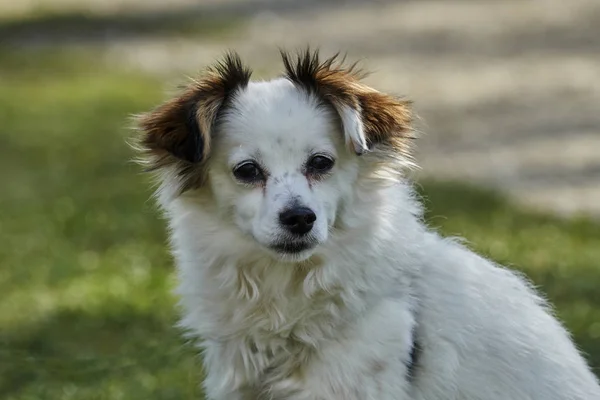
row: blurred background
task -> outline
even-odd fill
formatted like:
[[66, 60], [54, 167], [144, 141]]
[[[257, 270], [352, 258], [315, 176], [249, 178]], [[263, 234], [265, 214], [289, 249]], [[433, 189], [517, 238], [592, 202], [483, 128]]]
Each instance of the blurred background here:
[[431, 226], [447, 234], [466, 237], [470, 246], [495, 260], [525, 272], [549, 298], [597, 373], [600, 364], [600, 10], [598, 0], [426, 0], [380, 1], [289, 0], [0, 0], [0, 399], [201, 399], [201, 367], [195, 351], [175, 327], [176, 301], [169, 292], [173, 285], [172, 262], [167, 252], [164, 225], [153, 206], [148, 179], [128, 160], [133, 156], [124, 141], [131, 135], [129, 115], [152, 108], [188, 76], [193, 76], [229, 48], [236, 49], [256, 71], [254, 76], [266, 78], [281, 71], [277, 45], [291, 50], [310, 44], [326, 55], [341, 51], [373, 73], [367, 80], [373, 87], [411, 98], [420, 117], [417, 159], [423, 169], [416, 174]]

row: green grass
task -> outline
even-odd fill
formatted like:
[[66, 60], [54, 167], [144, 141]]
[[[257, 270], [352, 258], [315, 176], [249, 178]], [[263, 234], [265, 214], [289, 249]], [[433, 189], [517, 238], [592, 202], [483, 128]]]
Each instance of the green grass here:
[[[125, 143], [129, 114], [148, 109], [162, 98], [162, 84], [150, 78], [106, 69], [88, 55], [76, 53], [29, 53], [0, 50], [0, 254], [0, 399], [129, 399], [202, 399], [199, 383], [201, 376], [199, 361], [193, 349], [173, 326], [176, 319], [175, 302], [169, 292], [173, 284], [171, 261], [166, 251], [164, 227], [153, 208], [147, 179], [128, 161], [132, 154]], [[526, 272], [549, 297], [594, 366], [600, 367], [600, 243], [600, 225], [588, 220], [563, 220], [521, 211], [498, 195], [457, 183], [425, 182], [422, 187], [431, 224], [448, 234], [466, 237], [474, 249]]]

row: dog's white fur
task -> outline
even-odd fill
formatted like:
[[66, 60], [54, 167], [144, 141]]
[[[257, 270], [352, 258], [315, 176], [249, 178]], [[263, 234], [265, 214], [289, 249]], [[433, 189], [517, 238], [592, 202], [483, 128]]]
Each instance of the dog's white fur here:
[[[423, 225], [420, 205], [408, 181], [378, 161], [376, 151], [359, 156], [349, 149], [363, 150], [368, 146], [358, 109], [324, 109], [314, 95], [308, 94], [283, 77], [271, 81], [253, 82], [237, 90], [216, 127], [208, 165], [208, 186], [178, 194], [180, 182], [171, 166], [160, 168], [159, 202], [168, 217], [179, 282], [178, 288], [183, 314], [181, 325], [202, 342], [206, 395], [213, 400], [271, 399], [422, 400], [600, 400], [599, 383], [561, 325], [524, 278], [473, 253], [455, 240], [443, 238]], [[280, 254], [269, 246], [281, 237], [277, 215], [293, 200], [313, 209], [318, 217], [312, 234], [316, 246], [297, 254]], [[270, 173], [263, 188], [238, 183], [230, 172], [237, 162], [256, 157]], [[328, 153], [337, 160], [330, 176], [312, 184], [300, 171], [303, 163], [313, 153]], [[409, 369], [413, 347], [417, 346], [413, 370]]]

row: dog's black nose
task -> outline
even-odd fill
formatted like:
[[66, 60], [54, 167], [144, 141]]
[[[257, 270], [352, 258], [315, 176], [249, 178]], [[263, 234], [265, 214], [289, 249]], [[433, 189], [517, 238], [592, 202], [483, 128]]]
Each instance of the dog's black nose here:
[[280, 223], [289, 231], [294, 234], [301, 235], [305, 235], [311, 230], [316, 219], [315, 213], [310, 209], [306, 207], [296, 207], [283, 211], [279, 216]]

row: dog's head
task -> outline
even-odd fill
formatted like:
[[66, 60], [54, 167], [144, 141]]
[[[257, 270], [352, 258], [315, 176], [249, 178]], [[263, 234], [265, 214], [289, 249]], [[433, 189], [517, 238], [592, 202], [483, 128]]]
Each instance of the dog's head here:
[[410, 113], [406, 102], [373, 90], [360, 82], [361, 74], [353, 67], [346, 67], [334, 57], [320, 62], [318, 54], [307, 51], [294, 57], [282, 52], [285, 76], [270, 81], [250, 82], [250, 69], [245, 68], [237, 55], [230, 54], [183, 90], [181, 94], [139, 118], [140, 146], [144, 161], [149, 169], [158, 171], [165, 198], [184, 194], [208, 197], [221, 218], [249, 237], [278, 259], [299, 260], [308, 258], [318, 246], [326, 241], [346, 201], [352, 197], [361, 174], [377, 174], [376, 170], [407, 162], [407, 140], [410, 135]]

